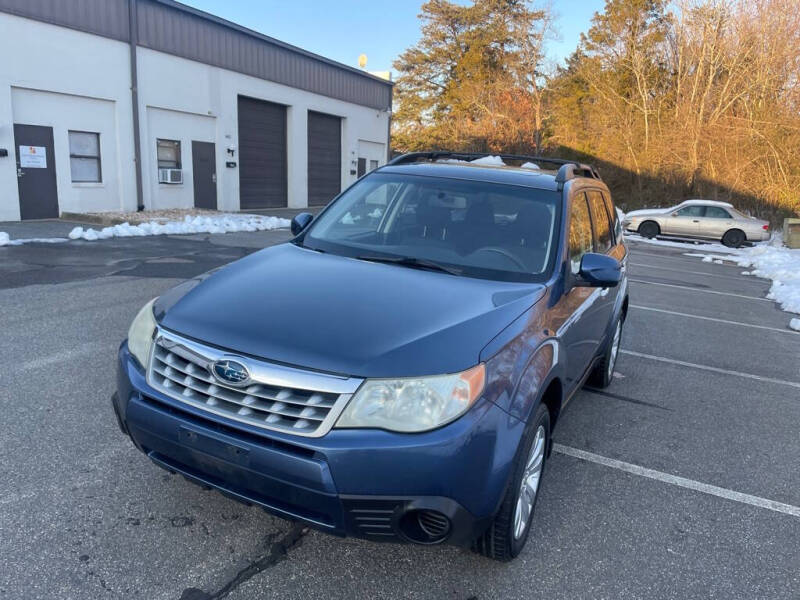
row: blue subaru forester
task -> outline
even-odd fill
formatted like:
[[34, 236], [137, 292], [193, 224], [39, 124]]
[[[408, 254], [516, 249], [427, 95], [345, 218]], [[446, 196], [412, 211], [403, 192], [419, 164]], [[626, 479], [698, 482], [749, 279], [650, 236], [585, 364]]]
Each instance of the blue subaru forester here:
[[626, 251], [609, 191], [591, 166], [548, 158], [503, 155], [503, 161], [465, 154], [432, 152], [403, 155], [358, 180], [315, 217], [303, 212], [292, 221], [293, 240], [252, 254], [223, 268], [181, 284], [143, 307], [119, 351], [118, 390], [112, 400], [122, 431], [157, 465], [239, 500], [331, 533], [382, 541], [461, 544], [500, 561], [515, 558], [526, 542], [554, 428], [567, 402], [587, 379], [600, 388], [610, 384], [627, 309]]

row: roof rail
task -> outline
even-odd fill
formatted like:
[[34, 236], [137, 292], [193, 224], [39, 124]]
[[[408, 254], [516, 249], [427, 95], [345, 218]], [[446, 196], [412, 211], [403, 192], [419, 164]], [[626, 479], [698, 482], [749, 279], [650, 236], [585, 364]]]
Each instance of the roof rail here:
[[578, 177], [585, 177], [589, 178], [600, 179], [600, 177], [596, 170], [590, 165], [579, 163], [565, 163], [558, 170], [555, 180], [561, 187], [569, 180]]
[[387, 163], [387, 165], [398, 165], [424, 161], [435, 161], [443, 159], [449, 159], [471, 161], [489, 156], [498, 156], [504, 160], [528, 161], [537, 163], [544, 162], [558, 166], [558, 171], [556, 177], [556, 181], [561, 188], [565, 182], [576, 177], [584, 177], [601, 180], [600, 175], [593, 166], [572, 160], [557, 158], [531, 155], [476, 153], [441, 151], [428, 151], [424, 152], [414, 152], [401, 155], [396, 157]]

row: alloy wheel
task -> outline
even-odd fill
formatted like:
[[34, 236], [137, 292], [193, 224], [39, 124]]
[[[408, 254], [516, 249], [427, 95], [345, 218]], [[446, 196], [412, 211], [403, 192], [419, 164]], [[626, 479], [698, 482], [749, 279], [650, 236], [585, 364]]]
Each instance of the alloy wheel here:
[[612, 379], [620, 344], [621, 336], [622, 322], [620, 319], [617, 323], [611, 347], [611, 352], [608, 363], [608, 372], [607, 374], [609, 382]]
[[515, 508], [513, 525], [515, 539], [520, 539], [525, 532], [531, 518], [541, 477], [545, 454], [546, 433], [543, 425], [539, 425], [534, 438], [528, 458], [526, 462]]

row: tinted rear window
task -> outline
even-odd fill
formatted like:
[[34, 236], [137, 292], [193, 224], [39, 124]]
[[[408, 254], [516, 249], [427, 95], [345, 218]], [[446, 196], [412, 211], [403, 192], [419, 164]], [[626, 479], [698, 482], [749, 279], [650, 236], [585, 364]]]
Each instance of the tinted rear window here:
[[612, 239], [611, 226], [608, 213], [602, 196], [599, 191], [591, 191], [587, 194], [589, 198], [595, 235], [596, 245], [596, 252], [605, 253], [611, 249], [612, 245]]

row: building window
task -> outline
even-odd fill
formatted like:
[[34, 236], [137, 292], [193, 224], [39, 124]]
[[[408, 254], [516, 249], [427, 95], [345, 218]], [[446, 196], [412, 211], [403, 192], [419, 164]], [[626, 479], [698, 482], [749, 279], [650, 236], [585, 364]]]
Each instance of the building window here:
[[68, 131], [69, 142], [71, 177], [72, 182], [80, 183], [87, 182], [102, 182], [99, 140], [99, 133], [76, 131]]
[[161, 139], [157, 139], [157, 154], [158, 168], [181, 169], [181, 146], [180, 141]]
[[379, 161], [377, 160], [370, 160], [370, 171], [377, 169], [379, 165]]

